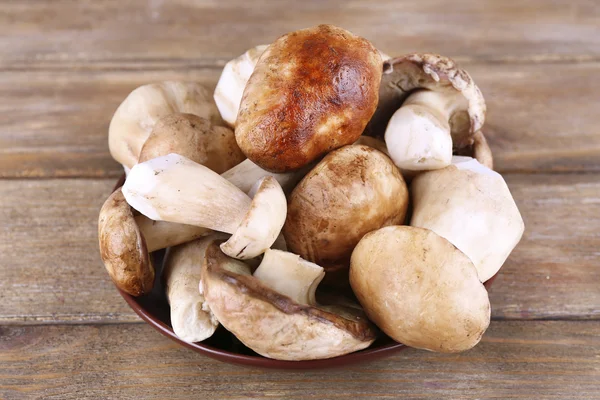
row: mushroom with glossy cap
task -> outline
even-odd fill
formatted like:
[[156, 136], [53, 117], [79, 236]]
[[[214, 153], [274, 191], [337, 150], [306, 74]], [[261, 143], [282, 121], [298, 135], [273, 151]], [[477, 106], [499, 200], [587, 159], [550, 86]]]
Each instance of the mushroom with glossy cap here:
[[306, 360], [330, 358], [366, 348], [376, 339], [376, 330], [359, 309], [340, 306], [319, 306], [315, 300], [315, 291], [324, 274], [323, 268], [304, 260], [295, 254], [274, 250], [267, 250], [259, 267], [252, 277], [248, 266], [237, 260], [228, 257], [221, 252], [216, 242], [207, 248], [202, 274], [203, 293], [210, 308], [221, 324], [252, 350], [266, 357], [283, 360]]
[[468, 350], [477, 344], [490, 323], [490, 305], [486, 289], [478, 278], [477, 271], [469, 258], [444, 238], [429, 230], [407, 226], [389, 226], [365, 235], [353, 251], [350, 270], [350, 282], [353, 290], [369, 318], [390, 337], [409, 346], [433, 351], [450, 353]]
[[282, 228], [287, 210], [287, 202], [281, 187], [273, 177], [267, 176], [258, 181], [253, 199], [234, 185], [215, 172], [180, 155], [172, 154], [137, 164], [130, 172], [122, 189], [127, 202], [134, 208], [151, 219], [188, 224], [232, 234], [230, 240], [222, 245], [229, 256], [244, 259], [253, 258], [262, 253], [274, 243]]
[[436, 54], [412, 54], [385, 61], [379, 96], [379, 105], [367, 129], [369, 134], [380, 135], [385, 131], [385, 138], [390, 155], [398, 167], [408, 170], [428, 170], [442, 168], [450, 164], [453, 148], [458, 149], [472, 144], [472, 137], [484, 124], [486, 108], [483, 96], [471, 77], [465, 70], [459, 68], [453, 60]]

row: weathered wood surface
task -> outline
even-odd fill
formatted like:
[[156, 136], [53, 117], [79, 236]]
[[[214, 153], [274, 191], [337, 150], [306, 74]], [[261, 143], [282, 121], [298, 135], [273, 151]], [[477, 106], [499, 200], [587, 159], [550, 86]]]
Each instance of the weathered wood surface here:
[[[0, 277], [0, 324], [21, 324], [87, 322], [124, 322], [138, 319], [116, 292], [101, 263], [97, 245], [97, 213], [114, 185], [114, 180], [66, 180], [0, 180], [0, 222]], [[497, 319], [587, 319], [600, 317], [600, 234], [600, 177], [596, 175], [507, 175], [507, 180], [527, 224], [524, 237], [505, 265], [491, 291], [493, 317]]]
[[238, 367], [212, 360], [183, 348], [144, 325], [0, 327], [0, 399], [73, 399], [96, 398], [126, 399], [253, 398], [309, 398], [313, 399], [354, 398], [507, 399], [598, 399], [600, 382], [600, 321], [572, 322], [524, 321], [514, 322], [493, 322], [477, 348], [453, 356], [408, 349], [387, 358], [339, 369], [315, 371], [280, 371]]
[[[131, 90], [140, 85], [155, 81], [171, 79], [197, 80], [213, 88], [220, 73], [220, 69], [191, 67], [182, 69], [137, 71], [82, 71], [4, 72], [0, 76], [0, 177], [118, 177], [122, 172], [121, 167], [110, 159], [107, 143], [108, 125], [115, 109]], [[509, 64], [492, 65], [466, 63], [465, 67], [470, 71], [486, 96], [489, 110], [485, 131], [495, 156], [496, 169], [502, 172], [539, 172], [600, 171], [600, 125], [597, 118], [598, 96], [600, 89], [600, 63], [531, 65]]]
[[168, 60], [185, 65], [192, 63], [212, 63], [229, 59], [258, 44], [269, 43], [284, 33], [322, 23], [333, 23], [370, 39], [384, 51], [392, 53], [419, 51], [437, 52], [461, 59], [472, 59], [500, 61], [583, 60], [597, 59], [600, 55], [600, 4], [592, 0], [532, 1], [458, 0], [450, 2], [443, 0], [402, 1], [388, 0], [374, 2], [358, 0], [303, 1], [286, 0], [230, 1], [165, 0], [103, 1], [36, 0], [22, 1], [0, 1], [0, 67], [13, 68], [48, 66], [52, 67], [63, 64], [84, 65], [91, 68], [120, 66], [124, 64], [153, 63], [159, 65]]

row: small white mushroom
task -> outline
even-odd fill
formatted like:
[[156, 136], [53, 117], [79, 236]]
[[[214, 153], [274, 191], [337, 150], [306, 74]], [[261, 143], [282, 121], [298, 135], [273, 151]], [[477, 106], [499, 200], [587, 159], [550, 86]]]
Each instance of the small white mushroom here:
[[[283, 191], [275, 179], [271, 177], [263, 177], [253, 200], [241, 190], [218, 174], [205, 167], [177, 154], [172, 154], [140, 163], [132, 168], [122, 189], [127, 202], [134, 208], [151, 219], [194, 225], [232, 234], [232, 244], [224, 247], [240, 254], [229, 254], [234, 257], [251, 258], [261, 254], [272, 245], [284, 224], [287, 208]], [[279, 208], [279, 213], [264, 212], [270, 207]], [[251, 233], [249, 227], [261, 226], [261, 229], [254, 229]]]
[[233, 127], [235, 124], [240, 104], [245, 87], [255, 67], [258, 60], [268, 45], [259, 45], [247, 51], [240, 56], [230, 61], [225, 65], [214, 92], [214, 99], [223, 120]]
[[469, 157], [454, 157], [452, 165], [442, 169], [421, 173], [412, 181], [411, 190], [413, 212], [410, 225], [429, 229], [448, 240], [472, 260], [477, 270], [480, 280], [484, 282], [496, 274], [520, 239], [524, 230], [524, 223], [507, 185], [500, 174], [482, 165], [476, 160]]
[[186, 243], [169, 249], [164, 260], [164, 276], [166, 288], [166, 294], [170, 307], [171, 324], [174, 332], [179, 338], [187, 342], [198, 342], [206, 339], [212, 335], [218, 326], [218, 322], [206, 303], [203, 294], [199, 292], [201, 276], [201, 268], [207, 246], [217, 239], [224, 239], [226, 235], [216, 233], [201, 239]]

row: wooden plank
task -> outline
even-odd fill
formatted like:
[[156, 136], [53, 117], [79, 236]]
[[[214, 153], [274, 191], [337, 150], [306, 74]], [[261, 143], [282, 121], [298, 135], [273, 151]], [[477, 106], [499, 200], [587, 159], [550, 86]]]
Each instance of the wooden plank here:
[[[127, 94], [136, 87], [149, 82], [172, 79], [197, 80], [212, 88], [220, 73], [219, 69], [192, 67], [170, 69], [111, 71], [46, 71], [0, 74], [0, 177], [118, 177], [122, 172], [121, 168], [109, 158], [107, 142], [108, 125], [114, 111]], [[485, 130], [494, 153], [497, 169], [504, 172], [600, 171], [600, 131], [596, 109], [600, 82], [596, 77], [600, 72], [600, 63], [571, 65], [559, 64], [545, 65], [541, 74], [539, 65], [491, 65], [466, 63], [465, 67], [472, 73], [487, 98], [489, 114]]]
[[152, 1], [138, 0], [124, 2], [119, 0], [74, 2], [67, 0], [46, 1], [40, 0], [27, 2], [4, 0], [0, 2], [0, 66], [7, 68], [35, 68], [40, 65], [75, 64], [90, 67], [108, 67], [125, 63], [153, 63], [166, 59], [187, 63], [191, 60], [227, 60], [258, 44], [269, 43], [282, 34], [321, 23], [336, 24], [370, 39], [384, 51], [398, 54], [415, 51], [438, 52], [462, 59], [499, 60], [596, 59], [600, 54], [600, 4], [589, 0], [555, 1], [550, 6], [545, 0], [499, 2], [492, 0], [479, 1], [457, 0], [450, 4], [442, 0], [425, 0], [414, 2], [386, 0], [375, 3], [358, 0], [345, 1], [341, 0], [310, 2], [259, 0], [250, 2], [241, 0], [223, 2], [207, 0]]
[[35, 398], [53, 399], [110, 398], [125, 398], [163, 399], [168, 387], [168, 398], [362, 398], [543, 399], [588, 399], [600, 397], [600, 322], [552, 322], [494, 322], [477, 347], [463, 354], [447, 355], [407, 349], [387, 358], [338, 369], [311, 371], [288, 371], [264, 370], [221, 363], [183, 348], [144, 325], [64, 326], [9, 327], [0, 328], [0, 398], [14, 399]]
[[[138, 320], [114, 289], [101, 263], [97, 245], [97, 215], [101, 205], [112, 189], [114, 180], [0, 180], [0, 222], [0, 324], [25, 324], [87, 322], [129, 322]], [[597, 230], [600, 225], [600, 175], [566, 175], [508, 175], [507, 180], [526, 222], [526, 231], [522, 241], [506, 263], [490, 292], [494, 319], [586, 319], [600, 317], [600, 237]]]

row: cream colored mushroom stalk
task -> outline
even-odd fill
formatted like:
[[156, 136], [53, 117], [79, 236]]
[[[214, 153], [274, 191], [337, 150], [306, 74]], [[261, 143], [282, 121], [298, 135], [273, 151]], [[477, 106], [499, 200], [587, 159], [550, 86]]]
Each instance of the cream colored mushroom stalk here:
[[248, 159], [247, 159], [220, 175], [247, 194], [250, 191], [254, 183], [263, 177], [270, 176], [275, 179], [286, 193], [290, 192], [308, 171], [310, 166], [298, 170], [281, 173], [273, 173], [263, 169]]
[[261, 254], [274, 243], [285, 221], [287, 206], [285, 195], [276, 180], [269, 176], [262, 178], [257, 182], [254, 197], [250, 198], [247, 194], [219, 175], [205, 167], [177, 154], [170, 154], [135, 165], [130, 172], [122, 189], [127, 202], [134, 208], [151, 219], [199, 226], [218, 231], [232, 234], [231, 238], [222, 245], [223, 251], [230, 256], [242, 259], [252, 258]]
[[248, 265], [226, 256], [220, 251], [217, 242], [207, 248], [202, 274], [202, 289], [210, 308], [222, 325], [247, 346], [265, 357], [284, 360], [304, 360], [330, 358], [366, 348], [375, 340], [376, 330], [359, 308], [339, 306], [320, 307], [315, 300], [315, 291], [324, 274], [324, 269], [293, 254], [277, 250], [267, 250], [261, 263], [252, 277]]
[[240, 56], [230, 61], [225, 65], [214, 92], [214, 99], [223, 120], [233, 127], [236, 121], [239, 108], [243, 93], [249, 78], [253, 72], [258, 60], [268, 45], [259, 45], [247, 51]]
[[482, 165], [476, 160], [469, 157], [454, 157], [452, 165], [439, 170], [424, 172], [414, 179], [411, 186], [411, 191], [413, 210], [410, 225], [429, 229], [445, 238], [468, 256], [473, 262], [477, 270], [480, 280], [484, 282], [496, 274], [520, 239], [524, 231], [524, 223], [507, 185], [501, 175]]

